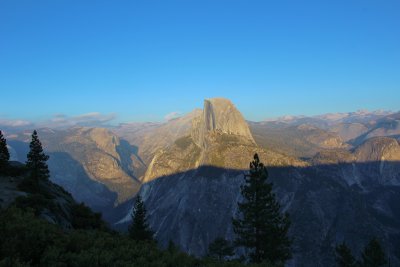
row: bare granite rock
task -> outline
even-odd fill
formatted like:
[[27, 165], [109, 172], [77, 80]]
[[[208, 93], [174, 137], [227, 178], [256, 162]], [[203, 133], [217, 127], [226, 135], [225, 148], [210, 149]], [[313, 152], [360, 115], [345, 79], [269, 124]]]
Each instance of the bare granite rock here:
[[214, 98], [212, 99], [208, 99], [204, 101], [204, 107], [202, 115], [194, 119], [191, 134], [194, 141], [198, 146], [203, 147], [207, 145], [206, 141], [207, 135], [211, 132], [217, 132], [222, 134], [235, 135], [239, 136], [255, 144], [255, 143], [248, 126], [242, 115], [231, 102], [230, 100], [222, 98]]

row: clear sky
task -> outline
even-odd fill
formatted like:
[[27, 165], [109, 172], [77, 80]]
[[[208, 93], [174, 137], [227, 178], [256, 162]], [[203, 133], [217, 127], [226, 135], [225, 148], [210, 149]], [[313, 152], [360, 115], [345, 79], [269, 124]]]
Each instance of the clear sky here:
[[108, 115], [116, 113], [117, 121], [160, 121], [170, 112], [184, 113], [202, 105], [204, 98], [219, 96], [231, 99], [248, 120], [256, 120], [288, 114], [312, 115], [330, 112], [354, 111], [358, 109], [383, 109], [400, 110], [400, 0], [293, 1], [211, 0], [154, 1], [148, 0], [133, 1], [37, 0], [0, 0], [0, 118], [38, 120], [61, 114], [72, 116], [94, 112]]

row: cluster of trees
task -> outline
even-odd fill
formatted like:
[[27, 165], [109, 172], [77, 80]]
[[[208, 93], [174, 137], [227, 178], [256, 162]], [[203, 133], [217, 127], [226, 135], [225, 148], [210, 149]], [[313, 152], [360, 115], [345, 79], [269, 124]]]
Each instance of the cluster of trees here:
[[336, 262], [339, 267], [377, 267], [384, 266], [388, 263], [384, 252], [379, 242], [376, 238], [372, 238], [368, 244], [365, 247], [360, 260], [358, 260], [353, 256], [351, 251], [349, 247], [347, 246], [345, 242], [342, 243], [337, 246], [335, 251], [336, 253]]
[[[24, 189], [32, 191], [34, 190], [38, 190], [38, 184], [42, 181], [46, 182], [49, 178], [49, 171], [48, 166], [46, 162], [49, 158], [44, 152], [36, 130], [34, 130], [32, 136], [30, 144], [30, 150], [27, 156], [27, 160], [25, 168], [29, 173], [29, 174], [21, 185]], [[9, 162], [10, 156], [7, 146], [6, 140], [3, 135], [2, 131], [0, 131], [0, 174], [11, 174], [15, 172]]]
[[204, 267], [239, 267], [244, 265], [237, 262], [218, 263], [207, 259], [198, 259], [188, 255], [174, 248], [162, 250], [153, 242], [138, 241], [114, 231], [101, 229], [72, 229], [68, 231], [63, 230], [57, 225], [49, 223], [38, 217], [32, 212], [19, 209], [14, 206], [0, 213], [0, 266], [9, 267], [45, 266], [58, 267], [66, 266], [103, 267], [113, 266], [120, 267], [132, 266], [149, 267], [189, 267], [193, 266]]
[[0, 129], [0, 173], [5, 173], [9, 166], [9, 162], [10, 156], [7, 146], [6, 140], [3, 135], [2, 131]]

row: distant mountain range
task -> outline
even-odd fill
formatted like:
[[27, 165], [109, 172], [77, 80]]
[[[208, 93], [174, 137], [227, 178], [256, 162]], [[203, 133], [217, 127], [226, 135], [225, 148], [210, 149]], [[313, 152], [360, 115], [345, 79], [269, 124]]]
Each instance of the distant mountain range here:
[[[399, 243], [400, 237], [400, 173], [400, 113], [359, 111], [350, 113], [327, 114], [313, 117], [286, 117], [260, 122], [247, 122], [233, 104], [225, 98], [204, 100], [204, 108], [164, 123], [129, 123], [107, 128], [80, 127], [39, 129], [39, 135], [50, 158], [51, 179], [71, 192], [74, 198], [87, 204], [96, 210], [102, 211], [105, 218], [118, 229], [124, 229], [129, 222], [133, 196], [138, 192], [142, 195], [149, 213], [151, 225], [161, 245], [166, 246], [170, 240], [186, 251], [196, 255], [204, 255], [209, 244], [217, 237], [234, 238], [230, 219], [238, 212], [236, 204], [240, 199], [240, 185], [254, 153], [258, 153], [269, 169], [276, 193], [285, 210], [290, 213], [292, 221], [291, 235], [294, 239], [294, 258], [289, 262], [289, 266], [332, 266], [334, 261], [334, 246], [344, 240], [358, 254], [372, 235], [380, 238], [394, 266], [400, 265]], [[20, 161], [25, 161], [31, 130], [0, 126], [5, 131], [12, 157]]]
[[276, 118], [265, 119], [265, 122], [278, 122], [292, 124], [301, 124], [307, 122], [311, 122], [327, 124], [352, 123], [359, 122], [359, 123], [372, 121], [392, 114], [396, 112], [381, 110], [373, 111], [363, 110], [359, 110], [355, 112], [339, 113], [328, 113], [320, 115], [310, 116], [305, 116], [301, 115], [297, 116], [293, 116], [289, 115]]

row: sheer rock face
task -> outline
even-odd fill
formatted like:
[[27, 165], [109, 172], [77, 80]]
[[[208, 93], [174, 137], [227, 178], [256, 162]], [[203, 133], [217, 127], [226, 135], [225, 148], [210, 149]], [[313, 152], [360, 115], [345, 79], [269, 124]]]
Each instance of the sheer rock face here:
[[242, 115], [229, 100], [221, 98], [212, 98], [204, 101], [204, 108], [201, 116], [193, 120], [192, 133], [192, 137], [194, 141], [198, 146], [203, 147], [207, 145], [206, 139], [208, 134], [211, 132], [217, 132], [222, 134], [235, 135], [239, 136], [255, 144], [255, 143], [248, 126]]
[[375, 137], [377, 138], [372, 138], [368, 140], [358, 147], [355, 152], [358, 160], [360, 162], [383, 161], [385, 160], [390, 161], [400, 161], [400, 146], [397, 140], [393, 138], [383, 137]]
[[375, 137], [368, 140], [358, 147], [355, 151], [356, 158], [358, 163], [364, 163], [360, 173], [365, 175], [360, 175], [362, 183], [369, 184], [373, 184], [378, 183], [382, 185], [400, 185], [400, 170], [399, 166], [400, 158], [400, 145], [396, 139], [385, 137]]

